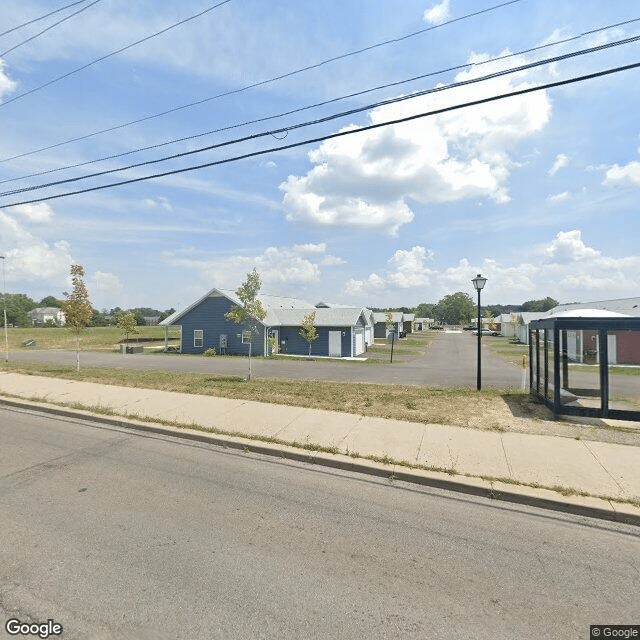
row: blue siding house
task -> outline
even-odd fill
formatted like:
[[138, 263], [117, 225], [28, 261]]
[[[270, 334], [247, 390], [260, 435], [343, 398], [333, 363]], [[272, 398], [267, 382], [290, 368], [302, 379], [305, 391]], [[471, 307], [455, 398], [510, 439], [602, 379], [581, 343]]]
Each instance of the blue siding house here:
[[[309, 344], [299, 335], [303, 318], [313, 311], [316, 315], [315, 324], [319, 338], [311, 344], [311, 354], [317, 356], [340, 357], [355, 357], [366, 351], [366, 346], [373, 343], [373, 314], [369, 309], [358, 307], [332, 306], [322, 302], [316, 305], [300, 299], [266, 295], [258, 295], [267, 313], [264, 321], [256, 322], [257, 332], [252, 333], [251, 352], [255, 355], [268, 355], [271, 350], [267, 341], [270, 337], [275, 338], [277, 352], [296, 355], [309, 355]], [[234, 291], [214, 288], [187, 308], [171, 315], [160, 323], [164, 327], [175, 326], [181, 326], [181, 353], [200, 354], [213, 346], [218, 353], [249, 355], [249, 345], [245, 331], [248, 327], [236, 324], [226, 319], [225, 315], [235, 305], [241, 304]]]

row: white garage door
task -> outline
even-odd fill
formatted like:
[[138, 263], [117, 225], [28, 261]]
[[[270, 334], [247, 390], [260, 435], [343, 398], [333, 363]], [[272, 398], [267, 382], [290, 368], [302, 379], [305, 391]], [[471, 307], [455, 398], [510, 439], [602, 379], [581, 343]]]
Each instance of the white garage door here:
[[361, 330], [355, 330], [355, 350], [354, 355], [358, 355], [364, 352], [365, 350], [364, 330], [360, 329]]

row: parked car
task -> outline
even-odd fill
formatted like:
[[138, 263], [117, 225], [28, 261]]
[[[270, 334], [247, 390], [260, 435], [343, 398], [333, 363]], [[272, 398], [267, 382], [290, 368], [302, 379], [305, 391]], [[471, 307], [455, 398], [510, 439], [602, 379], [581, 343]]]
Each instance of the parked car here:
[[[488, 329], [481, 329], [481, 335], [499, 336], [500, 332], [494, 330]], [[478, 333], [476, 329], [473, 330], [473, 335], [477, 335], [477, 333]]]

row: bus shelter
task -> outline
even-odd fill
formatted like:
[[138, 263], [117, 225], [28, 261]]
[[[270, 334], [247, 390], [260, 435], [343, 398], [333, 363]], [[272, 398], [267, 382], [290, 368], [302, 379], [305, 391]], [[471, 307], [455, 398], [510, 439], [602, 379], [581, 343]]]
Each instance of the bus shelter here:
[[640, 421], [640, 318], [613, 314], [603, 317], [601, 312], [594, 312], [594, 316], [558, 315], [529, 322], [529, 366], [530, 394], [536, 397], [557, 414], [561, 414]]

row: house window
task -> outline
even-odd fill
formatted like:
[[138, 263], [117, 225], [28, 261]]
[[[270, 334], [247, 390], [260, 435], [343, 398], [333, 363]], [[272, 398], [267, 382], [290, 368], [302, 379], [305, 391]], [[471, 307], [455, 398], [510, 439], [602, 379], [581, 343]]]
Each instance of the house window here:
[[203, 345], [203, 330], [194, 330], [194, 347], [202, 347]]

